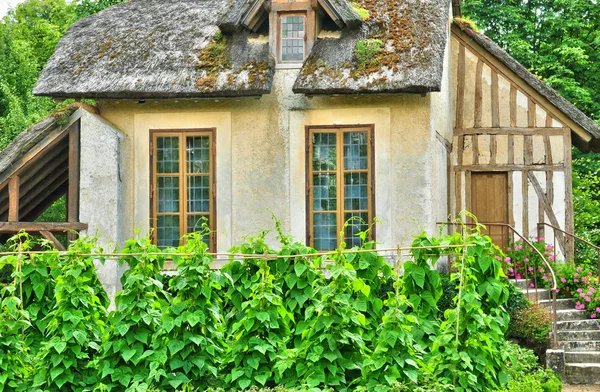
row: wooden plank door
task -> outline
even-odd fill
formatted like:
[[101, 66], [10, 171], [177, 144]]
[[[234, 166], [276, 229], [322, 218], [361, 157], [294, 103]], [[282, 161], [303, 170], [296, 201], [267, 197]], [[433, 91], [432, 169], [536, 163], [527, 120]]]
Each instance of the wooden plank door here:
[[[508, 224], [508, 173], [504, 172], [471, 172], [471, 211], [481, 223], [499, 223]], [[485, 234], [489, 235], [496, 245], [506, 250], [509, 236], [508, 229], [504, 227], [489, 225]]]

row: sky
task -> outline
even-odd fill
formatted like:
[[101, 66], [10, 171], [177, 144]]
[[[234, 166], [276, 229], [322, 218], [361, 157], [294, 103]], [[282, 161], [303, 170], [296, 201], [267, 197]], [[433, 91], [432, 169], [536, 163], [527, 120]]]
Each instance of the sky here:
[[14, 8], [14, 5], [15, 7], [17, 3], [23, 2], [25, 0], [0, 0], [0, 18], [4, 17], [6, 15], [9, 8]]

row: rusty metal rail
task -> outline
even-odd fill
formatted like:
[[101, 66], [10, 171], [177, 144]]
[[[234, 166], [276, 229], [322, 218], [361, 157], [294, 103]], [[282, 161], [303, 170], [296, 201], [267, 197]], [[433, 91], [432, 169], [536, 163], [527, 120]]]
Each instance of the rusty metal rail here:
[[[512, 238], [518, 237], [526, 246], [523, 247], [526, 258], [527, 254], [527, 247], [538, 255], [550, 273], [552, 278], [552, 286], [550, 289], [551, 300], [552, 330], [553, 348], [557, 350], [558, 346], [557, 321], [557, 280], [556, 275], [552, 267], [543, 254], [532, 244], [530, 240], [521, 235], [515, 228], [508, 224], [502, 223], [465, 223], [443, 222], [438, 222], [438, 225], [443, 225], [459, 227], [462, 229], [463, 226], [474, 226], [481, 225], [487, 227], [501, 227], [505, 228], [512, 233]], [[535, 301], [539, 304], [538, 288], [537, 281], [537, 274], [534, 273], [533, 277], [535, 292]], [[526, 283], [526, 293], [529, 300], [529, 279], [528, 268], [524, 266], [525, 279]], [[518, 276], [515, 269], [514, 279], [516, 285], [518, 280]]]

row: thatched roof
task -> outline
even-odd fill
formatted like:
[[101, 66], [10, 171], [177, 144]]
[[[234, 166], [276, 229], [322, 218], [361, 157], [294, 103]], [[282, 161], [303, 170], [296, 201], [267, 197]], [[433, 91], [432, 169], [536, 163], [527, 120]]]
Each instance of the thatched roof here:
[[[269, 53], [268, 40], [257, 40], [250, 37], [250, 31], [243, 27], [243, 17], [259, 0], [132, 0], [108, 8], [74, 24], [64, 36], [40, 77], [35, 94], [56, 97], [123, 99], [217, 97], [259, 95], [271, 92], [274, 63]], [[446, 44], [449, 0], [357, 0], [357, 4], [370, 14], [364, 22], [347, 0], [318, 0], [343, 23], [341, 37], [320, 39], [309, 56], [294, 87], [294, 91], [308, 94], [421, 92], [440, 91], [444, 49]], [[370, 48], [379, 44], [383, 47], [375, 53], [367, 53], [368, 61], [363, 61], [357, 49], [363, 42]], [[227, 33], [224, 37], [218, 29]]]
[[340, 38], [318, 40], [304, 65], [300, 75], [294, 86], [294, 92], [309, 94], [327, 94], [400, 93], [404, 92], [421, 93], [440, 91], [443, 69], [444, 52], [447, 40], [450, 4], [448, 0], [359, 0], [355, 2], [370, 15], [360, 29], [352, 30], [347, 29], [343, 30]]
[[457, 24], [467, 35], [496, 58], [536, 91], [544, 97], [566, 116], [579, 126], [593, 138], [589, 145], [582, 141], [575, 140], [577, 147], [585, 151], [592, 150], [596, 152], [600, 152], [600, 126], [552, 88], [534, 75], [493, 41], [484, 35], [473, 30], [467, 26]]
[[225, 38], [218, 34], [220, 20], [243, 1], [220, 0], [133, 0], [110, 7], [99, 13], [86, 18], [72, 25], [59, 44], [43, 72], [33, 93], [57, 97], [78, 97], [128, 99], [159, 98], [188, 98], [218, 96], [252, 96], [270, 92], [274, 68], [274, 64], [269, 55], [268, 42], [262, 41], [254, 42], [249, 39], [249, 31], [241, 31]]

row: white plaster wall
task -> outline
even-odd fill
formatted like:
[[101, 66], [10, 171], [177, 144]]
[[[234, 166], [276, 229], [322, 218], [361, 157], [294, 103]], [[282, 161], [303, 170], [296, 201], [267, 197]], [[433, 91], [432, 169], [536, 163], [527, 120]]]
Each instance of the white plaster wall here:
[[[101, 117], [79, 108], [82, 112], [81, 122], [80, 155], [80, 221], [88, 224], [87, 234], [98, 239], [98, 243], [105, 251], [110, 252], [123, 245], [124, 238], [123, 227], [121, 220], [125, 210], [122, 188], [122, 174], [120, 169], [122, 164], [121, 144], [125, 136], [111, 124]], [[104, 264], [97, 262], [98, 275], [111, 299], [120, 288], [119, 280], [121, 273], [120, 268], [115, 260], [108, 259]]]
[[[231, 245], [240, 243], [243, 236], [256, 235], [260, 230], [274, 228], [272, 215], [281, 220], [283, 230], [294, 235], [297, 240], [305, 240], [305, 160], [304, 134], [306, 125], [359, 124], [375, 124], [376, 216], [384, 221], [377, 228], [377, 239], [383, 246], [412, 243], [412, 236], [422, 230], [435, 231], [438, 215], [442, 215], [446, 204], [445, 157], [440, 152], [440, 144], [432, 127], [431, 100], [429, 96], [414, 95], [345, 97], [341, 96], [308, 97], [290, 92], [299, 70], [276, 71], [272, 93], [256, 99], [250, 98], [218, 100], [155, 101], [150, 99], [147, 103], [100, 101], [101, 115], [117, 125], [129, 138], [124, 190], [129, 218], [124, 220], [124, 230], [132, 236], [135, 228], [145, 233], [149, 227], [149, 129], [217, 128], [217, 230], [218, 252], [227, 251]], [[450, 120], [439, 120], [439, 132], [452, 132], [444, 123]], [[278, 246], [273, 232], [266, 239], [271, 245]], [[449, 106], [450, 102], [442, 97], [437, 102]]]

